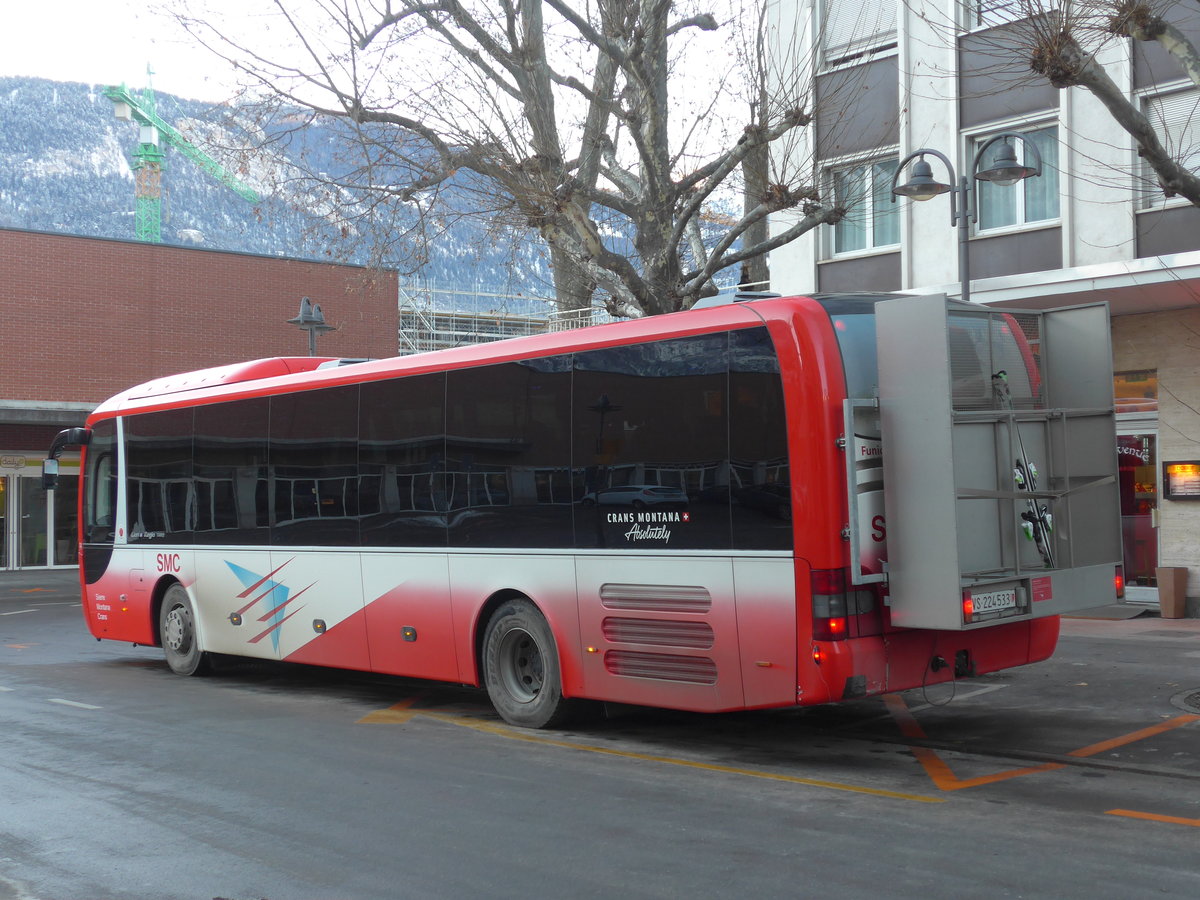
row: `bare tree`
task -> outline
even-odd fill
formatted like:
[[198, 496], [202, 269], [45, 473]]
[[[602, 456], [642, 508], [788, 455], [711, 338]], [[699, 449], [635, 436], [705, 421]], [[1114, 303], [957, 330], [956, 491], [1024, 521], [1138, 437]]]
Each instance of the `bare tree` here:
[[1200, 88], [1200, 56], [1195, 43], [1167, 20], [1173, 8], [1185, 6], [1172, 0], [1080, 0], [1059, 4], [1044, 0], [1018, 0], [1008, 6], [1021, 12], [1024, 18], [1010, 26], [1021, 53], [1027, 52], [1030, 69], [1058, 89], [1080, 86], [1094, 95], [1135, 142], [1140, 157], [1154, 173], [1163, 192], [1169, 197], [1179, 195], [1200, 207], [1200, 175], [1181, 160], [1184, 148], [1172, 147], [1160, 124], [1152, 121], [1126, 91], [1117, 85], [1096, 56], [1105, 41], [1127, 38], [1144, 42], [1157, 42], [1180, 67], [1180, 74]]
[[[369, 209], [413, 207], [428, 212], [445, 202], [454, 212], [491, 217], [514, 241], [533, 228], [549, 247], [558, 303], [576, 309], [601, 301], [616, 315], [635, 316], [680, 310], [715, 292], [718, 272], [756, 258], [845, 213], [818, 195], [811, 160], [764, 163], [766, 147], [808, 126], [813, 117], [809, 88], [795, 66], [769, 74], [761, 46], [762, 4], [756, 0], [714, 0], [722, 19], [687, 0], [265, 0], [273, 9], [269, 18], [243, 14], [223, 22], [192, 2], [175, 16], [192, 35], [245, 72], [248, 87], [275, 105], [275, 135], [281, 111], [341, 122], [362, 159], [353, 172], [325, 178], [328, 198], [349, 221]], [[737, 198], [746, 161], [756, 161], [749, 203], [726, 202], [724, 215], [712, 214], [719, 198]], [[764, 229], [769, 214], [799, 208], [793, 224], [773, 236]]]

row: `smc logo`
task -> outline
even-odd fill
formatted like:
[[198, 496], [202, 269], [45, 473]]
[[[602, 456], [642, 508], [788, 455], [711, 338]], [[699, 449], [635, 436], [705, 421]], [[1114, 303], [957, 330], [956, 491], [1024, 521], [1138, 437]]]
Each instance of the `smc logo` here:
[[157, 571], [161, 573], [179, 573], [181, 563], [179, 554], [159, 553], [157, 556]]

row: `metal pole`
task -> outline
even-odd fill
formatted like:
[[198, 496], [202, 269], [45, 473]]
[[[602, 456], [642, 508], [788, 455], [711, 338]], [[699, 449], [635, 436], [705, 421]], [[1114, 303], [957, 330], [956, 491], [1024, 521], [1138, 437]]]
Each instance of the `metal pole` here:
[[970, 266], [969, 255], [970, 233], [970, 220], [973, 213], [970, 202], [971, 190], [969, 180], [964, 174], [957, 189], [959, 196], [959, 203], [960, 207], [957, 214], [957, 220], [959, 249], [959, 271], [961, 283], [961, 301], [965, 303], [970, 302]]

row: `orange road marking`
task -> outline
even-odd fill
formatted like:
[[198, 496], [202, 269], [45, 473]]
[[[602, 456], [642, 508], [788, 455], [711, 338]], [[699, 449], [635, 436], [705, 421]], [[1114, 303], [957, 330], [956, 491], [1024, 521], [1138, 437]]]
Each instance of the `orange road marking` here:
[[1121, 809], [1108, 810], [1106, 814], [1132, 818], [1195, 827], [1200, 827], [1200, 819], [1192, 819]]
[[1066, 755], [1074, 757], [1089, 757], [1107, 750], [1112, 749], [1200, 720], [1200, 715], [1181, 715], [1153, 726], [1116, 738], [1073, 751]]
[[413, 696], [386, 709], [373, 712], [358, 720], [356, 724], [402, 724], [411, 720], [418, 711], [412, 708], [419, 698]]
[[[940, 790], [949, 791], [990, 784], [1017, 777], [1064, 768], [1065, 763], [1051, 763], [1008, 770], [970, 779], [959, 779], [947, 763], [932, 749], [913, 745], [910, 750], [922, 765], [929, 777]], [[1199, 715], [1181, 715], [1150, 727], [1073, 751], [1066, 755], [1077, 758], [1086, 758], [1200, 720]], [[886, 694], [883, 699], [904, 737], [926, 741], [927, 736], [899, 694]]]
[[[954, 774], [949, 765], [930, 748], [915, 746], [909, 749], [922, 765], [933, 782], [942, 791], [952, 791], [994, 783], [1029, 774], [1061, 768], [1063, 764], [1053, 763], [1015, 769], [969, 779], [960, 779]], [[886, 694], [884, 701], [905, 737], [924, 740], [927, 736], [907, 707], [902, 697], [897, 694]]]
[[38, 588], [26, 589], [21, 589], [17, 592], [28, 594], [29, 593], [42, 592], [46, 592], [50, 590], [46, 588], [36, 587]]

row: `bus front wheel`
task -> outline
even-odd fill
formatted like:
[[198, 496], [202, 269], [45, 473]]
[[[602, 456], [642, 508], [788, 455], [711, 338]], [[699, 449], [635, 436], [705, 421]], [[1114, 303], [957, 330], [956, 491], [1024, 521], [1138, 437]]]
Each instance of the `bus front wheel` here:
[[183, 675], [202, 675], [209, 669], [209, 655], [199, 649], [194, 610], [190, 598], [182, 585], [174, 584], [167, 590], [161, 607], [159, 621], [161, 642], [167, 663], [173, 672]]
[[562, 697], [561, 676], [555, 639], [548, 623], [531, 601], [521, 598], [508, 601], [497, 609], [488, 623], [483, 642], [484, 681], [491, 701], [502, 718], [513, 725], [530, 728], [550, 727], [563, 723], [572, 713], [572, 703]]

